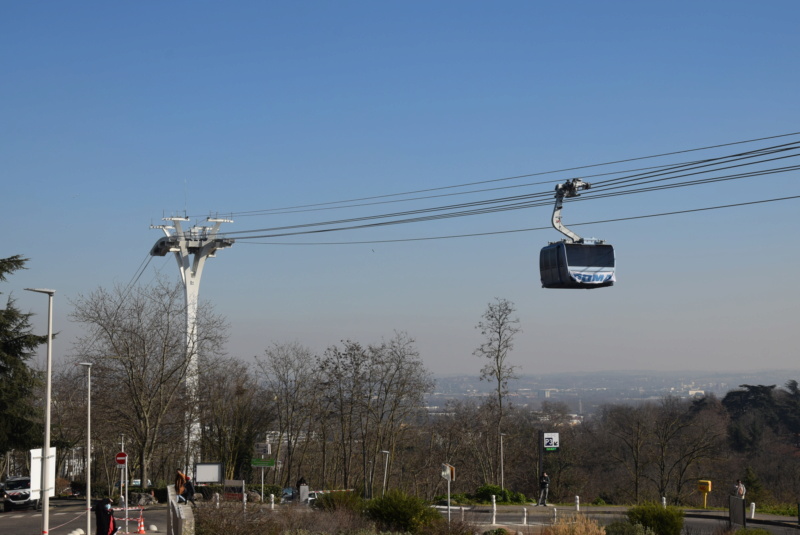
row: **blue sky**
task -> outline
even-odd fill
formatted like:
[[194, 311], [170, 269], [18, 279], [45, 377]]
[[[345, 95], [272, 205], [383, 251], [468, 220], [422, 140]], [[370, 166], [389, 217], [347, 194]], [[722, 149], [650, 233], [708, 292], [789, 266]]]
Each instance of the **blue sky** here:
[[[234, 213], [375, 196], [477, 182], [709, 146], [800, 131], [797, 2], [447, 2], [6, 2], [0, 9], [1, 104], [0, 151], [5, 227], [2, 256], [25, 255], [29, 269], [2, 286], [23, 308], [37, 313], [37, 329], [45, 329], [46, 300], [21, 289], [30, 286], [56, 288], [56, 357], [69, 353], [78, 327], [69, 323], [70, 301], [101, 286], [127, 285], [161, 233], [148, 228], [164, 215]], [[795, 200], [740, 208], [580, 227], [581, 234], [605, 238], [617, 247], [618, 285], [589, 292], [543, 290], [538, 277], [538, 249], [559, 236], [553, 229], [457, 239], [397, 242], [391, 240], [543, 227], [549, 225], [550, 207], [317, 236], [310, 241], [373, 241], [378, 243], [339, 245], [265, 245], [241, 241], [208, 262], [200, 292], [232, 325], [229, 353], [248, 360], [272, 343], [297, 340], [319, 352], [345, 338], [371, 343], [403, 330], [416, 339], [426, 365], [437, 374], [477, 373], [482, 364], [471, 352], [482, 342], [475, 326], [488, 303], [498, 296], [515, 302], [522, 329], [511, 357], [522, 373], [609, 370], [708, 370], [797, 369], [794, 329], [800, 306], [792, 272], [800, 257], [793, 240], [800, 204]], [[772, 176], [568, 205], [564, 222], [594, 221], [799, 195], [798, 171]], [[237, 215], [225, 229], [236, 231], [394, 211], [408, 206], [390, 205], [262, 217]], [[172, 258], [154, 258], [141, 280], [178, 275]], [[542, 192], [576, 173], [527, 178]], [[418, 202], [427, 206], [492, 196], [487, 193]], [[763, 142], [760, 146], [798, 140], [794, 137]], [[708, 154], [729, 154], [742, 147], [728, 147]]]

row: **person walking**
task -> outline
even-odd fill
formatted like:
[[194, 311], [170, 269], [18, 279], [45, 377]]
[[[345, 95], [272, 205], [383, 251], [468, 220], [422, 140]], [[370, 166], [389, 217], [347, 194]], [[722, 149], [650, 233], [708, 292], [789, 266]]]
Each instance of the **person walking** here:
[[187, 479], [186, 474], [182, 473], [180, 469], [176, 469], [175, 486], [176, 499], [179, 504], [186, 501], [183, 495], [185, 491], [186, 483]]
[[191, 502], [193, 506], [197, 506], [194, 500], [195, 490], [193, 483], [190, 477], [187, 476], [186, 479], [184, 491], [181, 496], [183, 497], [185, 502]]
[[740, 479], [737, 479], [736, 484], [733, 486], [731, 494], [742, 499], [745, 499], [746, 490], [745, 486]]
[[105, 498], [96, 503], [94, 510], [96, 518], [96, 535], [113, 535], [121, 528], [116, 525], [116, 523], [111, 506], [111, 501], [109, 498]]
[[536, 506], [547, 506], [546, 502], [548, 497], [550, 479], [546, 472], [543, 472], [539, 480], [540, 492], [539, 500]]

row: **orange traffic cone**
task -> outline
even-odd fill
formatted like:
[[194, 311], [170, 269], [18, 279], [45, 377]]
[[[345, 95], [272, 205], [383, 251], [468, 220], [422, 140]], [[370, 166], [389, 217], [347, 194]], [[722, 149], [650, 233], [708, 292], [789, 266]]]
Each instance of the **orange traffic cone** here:
[[138, 521], [138, 534], [146, 534], [143, 517], [141, 514], [140, 517]]

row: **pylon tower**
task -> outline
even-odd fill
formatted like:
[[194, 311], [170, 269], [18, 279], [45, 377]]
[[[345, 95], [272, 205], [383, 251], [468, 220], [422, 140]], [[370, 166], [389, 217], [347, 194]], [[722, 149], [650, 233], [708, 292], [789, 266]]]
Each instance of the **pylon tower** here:
[[200, 429], [199, 415], [193, 409], [197, 407], [199, 379], [197, 345], [197, 318], [198, 300], [201, 276], [207, 258], [214, 257], [217, 250], [232, 246], [235, 240], [217, 236], [221, 224], [234, 222], [227, 219], [207, 218], [207, 222], [213, 223], [213, 226], [195, 225], [185, 231], [180, 223], [190, 220], [185, 217], [163, 218], [172, 225], [159, 225], [150, 227], [163, 230], [166, 236], [159, 239], [150, 251], [150, 256], [165, 256], [172, 252], [177, 261], [184, 288], [186, 319], [186, 354], [188, 359], [185, 385], [190, 406], [187, 410], [187, 445], [186, 467], [187, 473], [191, 472], [199, 457]]

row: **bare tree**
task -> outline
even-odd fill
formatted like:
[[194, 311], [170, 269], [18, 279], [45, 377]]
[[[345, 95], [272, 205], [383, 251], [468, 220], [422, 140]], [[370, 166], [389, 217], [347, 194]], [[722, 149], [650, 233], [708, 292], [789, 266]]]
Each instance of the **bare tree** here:
[[389, 451], [384, 468], [390, 474], [398, 444], [415, 414], [420, 413], [424, 402], [424, 395], [432, 390], [435, 384], [425, 367], [415, 346], [415, 341], [405, 333], [396, 333], [393, 338], [375, 346], [370, 346], [371, 364], [370, 395], [364, 432], [375, 439], [370, 442], [372, 450], [366, 450], [365, 454], [373, 460], [370, 481], [372, 480], [380, 459], [381, 451]]
[[256, 357], [256, 361], [271, 397], [278, 434], [275, 456], [285, 458], [282, 483], [288, 485], [292, 484], [293, 470], [297, 468], [296, 453], [301, 440], [307, 443], [311, 434], [312, 420], [318, 404], [315, 403], [319, 394], [319, 373], [312, 351], [296, 342], [283, 344], [274, 344], [266, 349], [262, 358]]
[[322, 372], [321, 385], [325, 392], [324, 401], [335, 424], [334, 434], [339, 458], [338, 470], [342, 474], [344, 487], [353, 486], [358, 475], [356, 462], [359, 452], [365, 492], [369, 489], [382, 450], [394, 452], [401, 436], [405, 431], [411, 415], [422, 406], [424, 394], [432, 389], [433, 383], [423, 365], [412, 339], [403, 333], [398, 333], [391, 341], [365, 348], [357, 342], [345, 341], [342, 348], [335, 346], [328, 348], [319, 362], [319, 368]]
[[653, 419], [653, 408], [651, 404], [644, 404], [638, 407], [634, 407], [623, 405], [611, 405], [602, 408], [601, 425], [602, 430], [607, 436], [606, 452], [609, 457], [615, 461], [627, 472], [630, 479], [624, 486], [632, 491], [632, 498], [635, 503], [639, 503], [642, 492], [642, 483], [648, 463], [648, 450], [651, 444], [650, 439], [650, 426]]
[[106, 417], [114, 421], [118, 430], [130, 438], [138, 459], [143, 483], [148, 480], [148, 468], [157, 449], [164, 446], [162, 435], [167, 424], [186, 424], [169, 412], [191, 402], [185, 398], [183, 384], [190, 357], [196, 354], [209, 358], [219, 353], [224, 342], [225, 323], [221, 318], [213, 316], [207, 306], [201, 306], [198, 316], [198, 333], [196, 346], [187, 347], [185, 328], [185, 307], [182, 286], [170, 286], [161, 280], [151, 287], [136, 287], [129, 291], [118, 287], [112, 290], [99, 289], [87, 296], [80, 296], [76, 301], [70, 318], [86, 326], [86, 334], [76, 342], [74, 360], [93, 362], [93, 407], [103, 408]]
[[[494, 436], [488, 437], [495, 451], [495, 459], [500, 457], [500, 445], [499, 438], [501, 434], [505, 407], [504, 401], [508, 394], [508, 384], [510, 380], [518, 378], [515, 372], [516, 367], [507, 362], [508, 355], [513, 348], [513, 343], [515, 335], [520, 332], [519, 319], [513, 316], [515, 309], [513, 303], [505, 299], [496, 298], [494, 304], [490, 302], [477, 327], [486, 340], [472, 353], [477, 356], [488, 360], [481, 371], [480, 379], [495, 382], [496, 426]], [[499, 478], [495, 472], [495, 482], [498, 483]]]
[[342, 478], [343, 488], [351, 487], [354, 482], [354, 468], [353, 464], [356, 444], [358, 439], [357, 435], [365, 394], [363, 382], [368, 359], [367, 352], [359, 343], [344, 340], [342, 349], [336, 346], [328, 347], [318, 364], [323, 374], [321, 385], [324, 390], [325, 404], [330, 407], [330, 415], [335, 418], [334, 435], [339, 466], [338, 471]]
[[203, 392], [200, 415], [203, 422], [202, 445], [204, 457], [221, 461], [225, 468], [225, 479], [232, 479], [250, 471], [250, 462], [258, 432], [264, 429], [267, 418], [266, 412], [271, 405], [264, 403], [265, 392], [258, 384], [255, 376], [247, 365], [240, 361], [230, 358], [216, 363], [201, 374], [201, 391]]
[[486, 339], [474, 352], [474, 355], [487, 359], [488, 363], [481, 369], [480, 380], [494, 381], [496, 398], [498, 409], [498, 426], [503, 415], [504, 400], [508, 393], [508, 381], [518, 378], [515, 372], [517, 367], [507, 363], [507, 358], [513, 347], [514, 336], [521, 331], [519, 319], [513, 316], [516, 310], [513, 303], [505, 299], [496, 298], [495, 303], [489, 303], [487, 309], [476, 327]]

